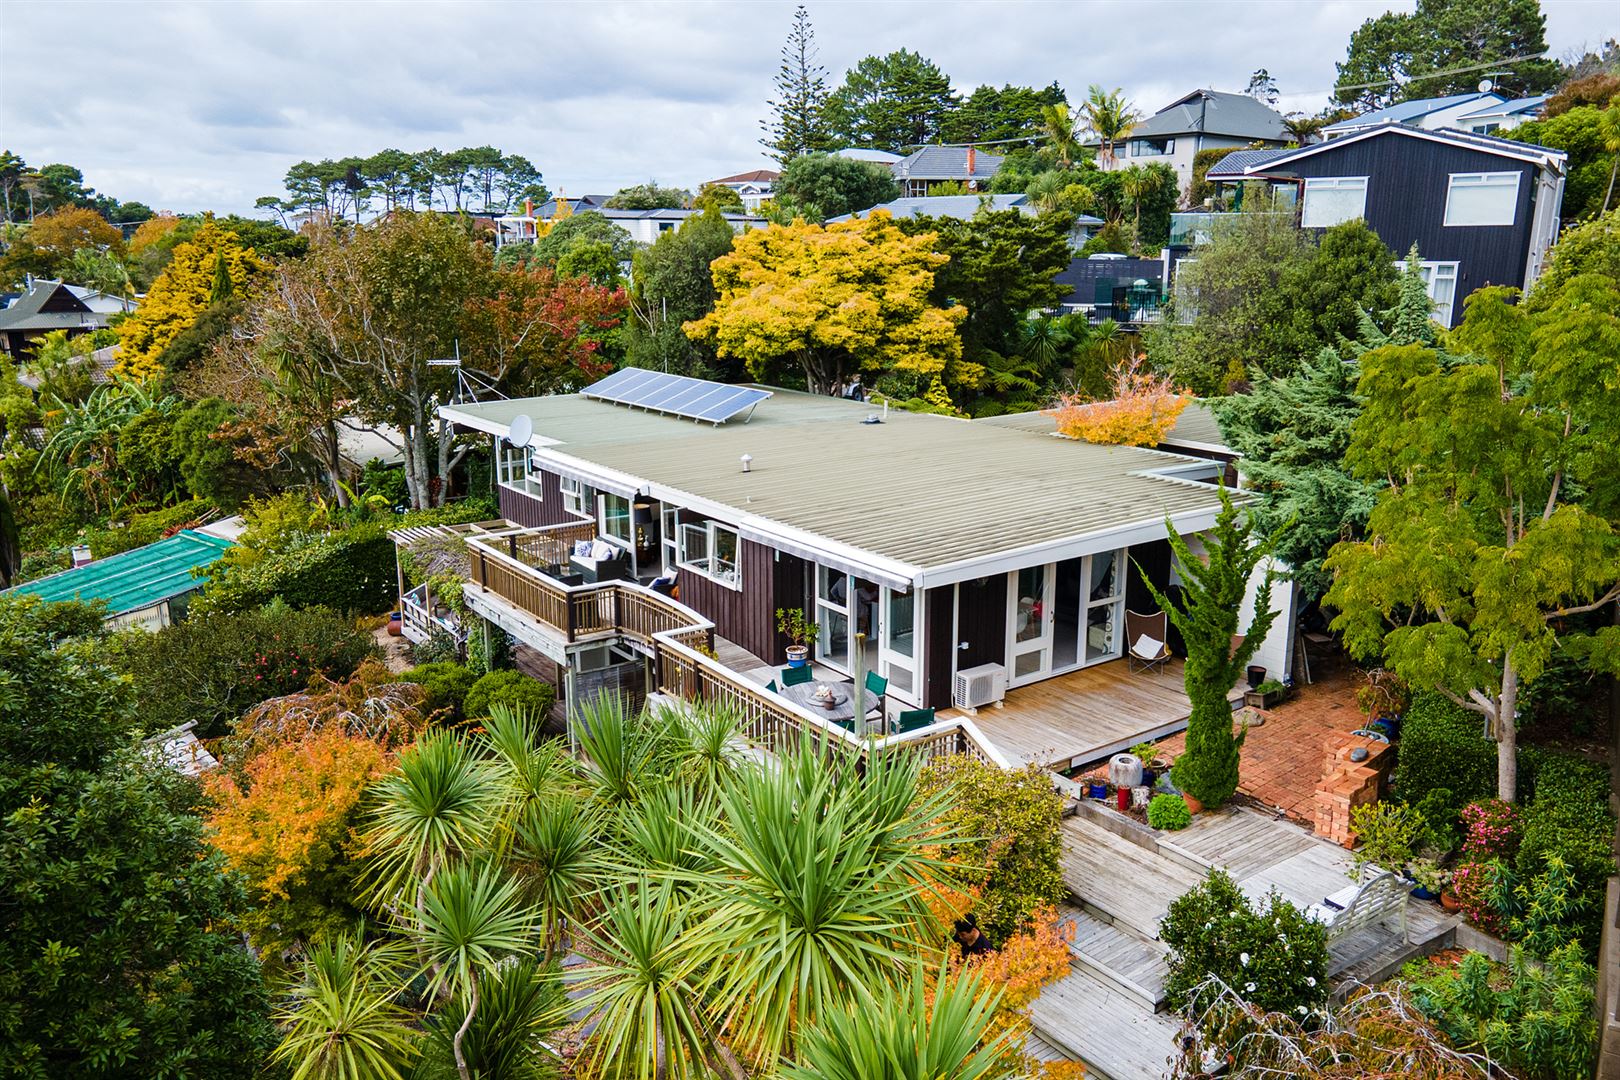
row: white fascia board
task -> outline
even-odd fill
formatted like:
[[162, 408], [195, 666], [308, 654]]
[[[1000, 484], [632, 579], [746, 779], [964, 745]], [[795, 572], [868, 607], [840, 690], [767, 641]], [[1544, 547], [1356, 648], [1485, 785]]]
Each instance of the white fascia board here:
[[1568, 156], [1564, 152], [1525, 143], [1523, 151], [1493, 143], [1485, 146], [1460, 132], [1455, 133], [1464, 137], [1451, 137], [1445, 129], [1437, 131], [1412, 127], [1393, 121], [1384, 121], [1347, 135], [1304, 147], [1283, 156], [1253, 165], [1243, 170], [1246, 176], [1259, 175], [1270, 169], [1289, 165], [1312, 156], [1386, 133], [1391, 133], [1528, 162], [1547, 168], [1560, 168]]
[[922, 572], [920, 568], [800, 529], [760, 517], [746, 516], [739, 523], [741, 535], [747, 539], [803, 557], [813, 558], [824, 554], [828, 563], [850, 570], [893, 588], [907, 587], [917, 583]]
[[[440, 418], [461, 426], [490, 435], [502, 440], [508, 440], [510, 425], [484, 417], [460, 411], [455, 406], [438, 406], [437, 414]], [[544, 447], [558, 445], [560, 441], [536, 434], [531, 437], [527, 445], [532, 448]]]
[[[931, 588], [1030, 567], [1167, 538], [1164, 516], [1085, 534], [999, 553], [992, 556], [923, 569], [915, 581], [919, 588]], [[1213, 526], [1221, 509], [1217, 506], [1182, 511], [1170, 517], [1171, 525], [1182, 535], [1205, 531]]]
[[550, 467], [552, 471], [582, 479], [603, 490], [628, 497], [648, 495], [650, 490], [650, 484], [644, 479], [563, 453], [550, 448], [559, 444], [553, 441], [546, 445], [536, 445], [536, 440], [531, 439], [530, 446], [536, 448], [532, 460], [543, 468]]

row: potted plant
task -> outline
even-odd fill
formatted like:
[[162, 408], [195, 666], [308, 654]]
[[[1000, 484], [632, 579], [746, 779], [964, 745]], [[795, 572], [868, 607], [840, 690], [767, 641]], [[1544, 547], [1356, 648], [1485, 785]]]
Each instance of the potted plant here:
[[778, 631], [787, 637], [791, 643], [785, 650], [788, 666], [796, 668], [805, 666], [809, 652], [819, 633], [819, 624], [806, 616], [802, 608], [784, 609], [776, 611]]
[[1414, 898], [1433, 901], [1442, 898], [1449, 876], [1435, 861], [1427, 858], [1418, 858], [1407, 864], [1407, 876], [1413, 883], [1411, 894]]
[[1244, 694], [1244, 703], [1251, 708], [1270, 709], [1285, 700], [1288, 695], [1288, 687], [1278, 680], [1272, 679], [1261, 683]]
[[1153, 743], [1144, 741], [1129, 748], [1129, 753], [1138, 758], [1143, 767], [1142, 785], [1151, 787], [1158, 772], [1162, 770], [1163, 764], [1157, 756], [1155, 747]]
[[1404, 714], [1410, 699], [1410, 690], [1400, 676], [1381, 668], [1375, 668], [1365, 673], [1364, 683], [1357, 691], [1357, 701], [1367, 718], [1369, 725], [1380, 720], [1395, 722]]

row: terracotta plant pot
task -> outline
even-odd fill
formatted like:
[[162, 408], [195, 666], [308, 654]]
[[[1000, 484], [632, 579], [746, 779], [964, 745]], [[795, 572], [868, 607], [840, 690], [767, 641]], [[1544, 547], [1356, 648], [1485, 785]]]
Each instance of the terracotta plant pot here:
[[397, 611], [390, 614], [387, 626], [387, 631], [388, 635], [397, 637], [402, 635], [402, 614]]
[[1197, 816], [1203, 809], [1203, 804], [1197, 799], [1189, 793], [1183, 792], [1182, 796], [1190, 813]]
[[1448, 889], [1443, 891], [1440, 896], [1440, 903], [1445, 910], [1451, 912], [1456, 912], [1461, 910], [1461, 900], [1453, 893]]

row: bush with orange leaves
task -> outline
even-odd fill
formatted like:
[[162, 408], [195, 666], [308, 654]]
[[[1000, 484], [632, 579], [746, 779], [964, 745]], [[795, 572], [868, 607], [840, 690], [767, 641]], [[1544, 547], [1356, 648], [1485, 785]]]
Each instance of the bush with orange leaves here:
[[1140, 355], [1122, 361], [1110, 375], [1111, 398], [1094, 402], [1077, 393], [1060, 394], [1056, 406], [1047, 413], [1055, 419], [1060, 434], [1094, 443], [1112, 445], [1155, 446], [1162, 442], [1192, 398], [1191, 394], [1176, 390], [1170, 378], [1146, 369]]
[[300, 741], [272, 745], [246, 762], [237, 777], [220, 769], [203, 781], [214, 805], [208, 820], [210, 841], [247, 880], [253, 908], [244, 921], [254, 943], [272, 967], [288, 954], [354, 926], [360, 915], [353, 902], [360, 844], [357, 832], [365, 789], [390, 768], [395, 753], [367, 736], [355, 734], [340, 726], [328, 726]]

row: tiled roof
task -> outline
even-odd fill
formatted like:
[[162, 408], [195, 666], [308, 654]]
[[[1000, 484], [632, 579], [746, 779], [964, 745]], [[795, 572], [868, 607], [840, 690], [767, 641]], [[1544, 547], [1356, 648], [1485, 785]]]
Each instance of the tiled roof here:
[[1130, 137], [1159, 137], [1195, 133], [1261, 140], [1281, 140], [1287, 138], [1282, 115], [1249, 95], [1198, 89], [1131, 128]]
[[81, 566], [14, 587], [11, 593], [38, 596], [49, 602], [78, 599], [85, 601], [107, 600], [109, 615], [138, 610], [191, 591], [201, 586], [191, 570], [212, 565], [231, 545], [229, 541], [186, 529], [158, 542], [103, 558]]
[[892, 164], [894, 175], [901, 180], [950, 180], [989, 179], [999, 170], [1005, 157], [980, 151], [975, 153], [973, 172], [968, 171], [968, 148], [953, 146], [931, 146], [922, 148]]
[[765, 169], [760, 169], [708, 181], [711, 184], [748, 183], [773, 182], [779, 179], [781, 174], [776, 171]]

